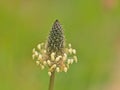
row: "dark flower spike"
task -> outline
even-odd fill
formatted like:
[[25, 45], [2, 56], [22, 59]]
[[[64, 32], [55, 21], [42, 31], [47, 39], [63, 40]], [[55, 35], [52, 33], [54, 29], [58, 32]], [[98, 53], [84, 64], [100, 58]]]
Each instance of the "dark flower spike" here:
[[64, 35], [63, 30], [58, 20], [56, 20], [53, 25], [52, 28], [52, 30], [50, 31], [48, 39], [46, 43], [41, 43], [37, 45], [37, 49], [35, 49], [34, 47], [33, 52], [32, 58], [35, 59], [37, 65], [41, 67], [41, 69], [45, 69], [43, 68], [47, 67], [49, 68], [48, 73], [49, 76], [51, 76], [52, 72], [56, 71], [57, 72], [63, 72], [61, 71], [67, 72], [67, 69], [68, 71], [70, 65], [74, 62], [78, 63], [77, 62], [76, 50], [72, 48], [72, 45], [70, 44], [69, 43], [67, 47], [65, 47], [65, 39]]
[[53, 25], [52, 30], [50, 32], [47, 43], [47, 48], [46, 46], [47, 50], [48, 53], [55, 52], [59, 54], [62, 54], [63, 52], [64, 46], [65, 48], [64, 41], [65, 43], [64, 38], [64, 36], [62, 28], [58, 20], [56, 20]]

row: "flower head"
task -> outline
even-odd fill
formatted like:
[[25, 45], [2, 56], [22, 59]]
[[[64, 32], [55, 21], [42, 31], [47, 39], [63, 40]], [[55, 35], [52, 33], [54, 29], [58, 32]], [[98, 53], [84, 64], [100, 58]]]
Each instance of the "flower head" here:
[[50, 31], [48, 39], [46, 43], [41, 43], [37, 45], [37, 49], [35, 49], [34, 47], [33, 52], [32, 58], [35, 59], [37, 65], [41, 67], [41, 69], [45, 69], [43, 68], [47, 67], [49, 68], [48, 73], [48, 75], [52, 75], [50, 74], [54, 71], [59, 72], [63, 72], [61, 71], [67, 72], [67, 69], [68, 71], [70, 65], [74, 62], [78, 63], [77, 62], [76, 50], [72, 48], [72, 45], [70, 44], [67, 45], [69, 46], [65, 46], [65, 39], [64, 35], [63, 30], [58, 20], [56, 20], [53, 25], [52, 30]]

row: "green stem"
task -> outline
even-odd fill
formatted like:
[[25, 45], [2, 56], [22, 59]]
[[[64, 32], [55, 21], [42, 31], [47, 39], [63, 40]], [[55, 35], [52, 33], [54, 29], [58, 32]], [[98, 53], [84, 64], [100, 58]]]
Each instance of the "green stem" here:
[[54, 86], [54, 81], [55, 75], [55, 71], [53, 71], [50, 77], [49, 88], [49, 90], [53, 90]]

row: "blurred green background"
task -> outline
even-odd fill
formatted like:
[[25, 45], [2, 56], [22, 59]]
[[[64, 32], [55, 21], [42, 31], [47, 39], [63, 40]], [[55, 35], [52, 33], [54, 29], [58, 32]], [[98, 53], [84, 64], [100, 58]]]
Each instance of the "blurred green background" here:
[[58, 73], [56, 74], [54, 90], [120, 90], [120, 70], [119, 72], [120, 66], [120, 0], [0, 0], [0, 90], [48, 90], [49, 78], [47, 74], [47, 69], [41, 71], [39, 67], [37, 67], [35, 63], [32, 59], [32, 48], [36, 47], [37, 44], [46, 40], [53, 23], [57, 19], [60, 21], [63, 27], [66, 38], [66, 43], [72, 43], [73, 47], [76, 48], [79, 62], [76, 64], [71, 65], [70, 70], [66, 73]]

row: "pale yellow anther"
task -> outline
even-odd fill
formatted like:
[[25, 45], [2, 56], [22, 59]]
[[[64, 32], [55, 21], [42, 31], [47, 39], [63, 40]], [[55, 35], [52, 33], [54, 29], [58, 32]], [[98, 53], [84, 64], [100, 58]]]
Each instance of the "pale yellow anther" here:
[[47, 63], [50, 67], [51, 63], [50, 60], [47, 60]]
[[46, 53], [48, 51], [44, 50], [43, 52]]
[[67, 57], [67, 54], [65, 53], [64, 52], [64, 57], [68, 58]]
[[44, 65], [40, 65], [42, 70], [45, 68]]
[[41, 63], [38, 61], [36, 61], [36, 64], [39, 65]]
[[32, 52], [35, 53], [35, 48], [33, 48]]
[[55, 53], [53, 53], [55, 52], [51, 53], [51, 60], [54, 61], [55, 59]]
[[43, 61], [43, 64], [46, 65], [48, 63], [45, 61]]
[[67, 54], [65, 53], [64, 52], [63, 61], [66, 61], [67, 57]]
[[73, 54], [76, 54], [76, 50], [74, 49], [72, 50]]
[[67, 64], [70, 64], [71, 62], [71, 60], [69, 58], [67, 61]]
[[34, 53], [35, 56], [38, 56], [38, 52], [36, 50]]
[[64, 72], [67, 72], [68, 68], [67, 70], [67, 67], [64, 67]]
[[55, 61], [59, 61], [62, 57], [63, 56], [58, 56]]
[[54, 66], [53, 64], [51, 68], [56, 68], [57, 65], [55, 63]]
[[77, 60], [77, 56], [73, 56], [74, 59], [77, 64], [78, 58]]
[[55, 64], [50, 67], [50, 71], [51, 71], [56, 68], [56, 64]]
[[71, 44], [68, 44], [69, 48], [71, 48]]
[[41, 49], [41, 44], [38, 44], [37, 47], [40, 51]]
[[73, 51], [71, 47], [69, 50], [68, 48], [69, 53], [72, 54], [72, 50]]
[[70, 59], [70, 63], [72, 64], [74, 60], [72, 59]]
[[57, 72], [60, 72], [60, 68], [58, 66], [56, 69]]
[[51, 76], [51, 72], [48, 72], [48, 75]]
[[32, 58], [35, 59], [35, 55], [33, 53]]
[[42, 55], [40, 54], [39, 53], [38, 60], [42, 60]]

